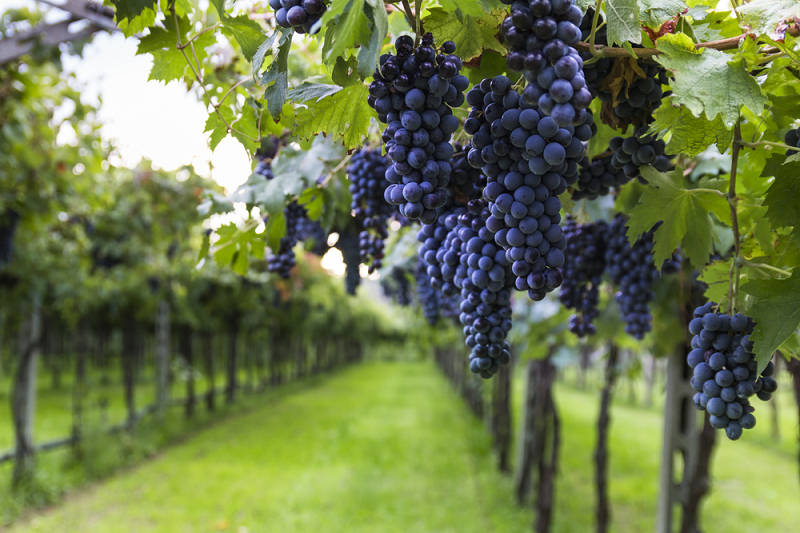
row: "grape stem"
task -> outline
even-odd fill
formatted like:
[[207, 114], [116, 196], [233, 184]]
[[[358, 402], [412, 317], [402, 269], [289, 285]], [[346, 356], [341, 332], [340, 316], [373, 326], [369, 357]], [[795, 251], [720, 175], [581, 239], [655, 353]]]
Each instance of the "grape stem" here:
[[750, 268], [763, 269], [768, 269], [778, 273], [779, 274], [788, 277], [792, 275], [792, 272], [784, 270], [774, 266], [764, 263], [753, 263], [742, 259], [741, 264]]
[[[403, 7], [410, 26], [416, 30], [417, 30], [417, 25], [415, 17], [414, 12], [411, 7], [408, 0], [402, 0]], [[417, 39], [419, 38], [418, 34], [415, 40], [415, 47], [417, 44]]]
[[747, 142], [741, 140], [737, 142], [742, 146], [754, 148], [760, 146], [764, 146], [780, 148], [793, 151], [800, 151], [800, 148], [781, 143], [769, 141], [765, 141]]
[[729, 275], [728, 306], [728, 314], [732, 315], [734, 308], [734, 296], [738, 298], [739, 279], [742, 259], [737, 211], [736, 181], [738, 165], [738, 161], [741, 145], [741, 134], [740, 119], [738, 119], [734, 128], [734, 138], [732, 152], [732, 159], [730, 177], [730, 184], [728, 194], [728, 201], [731, 209], [732, 227], [734, 236], [735, 258], [732, 263]]
[[592, 27], [589, 39], [588, 51], [595, 57], [599, 58], [606, 57], [606, 48], [602, 46], [600, 50], [595, 46], [596, 34], [598, 27], [599, 16], [602, 6], [603, 0], [597, 0], [592, 22]]
[[335, 168], [331, 168], [329, 164], [325, 161], [323, 161], [324, 166], [326, 167], [329, 173], [323, 181], [319, 185], [320, 189], [321, 188], [325, 187], [335, 174], [347, 165], [351, 158], [353, 154], [347, 154], [342, 160]]
[[[575, 48], [579, 50], [588, 52], [597, 57], [630, 57], [630, 51], [621, 47], [611, 47], [594, 44], [594, 32], [597, 30], [596, 23], [600, 13], [596, 10], [593, 22], [593, 28], [589, 43], [581, 41], [576, 44]], [[696, 49], [707, 48], [718, 50], [728, 50], [737, 49], [741, 40], [747, 35], [743, 34], [738, 36], [720, 40], [696, 44]], [[633, 48], [632, 51], [638, 57], [643, 58], [652, 57], [664, 53], [656, 48]]]

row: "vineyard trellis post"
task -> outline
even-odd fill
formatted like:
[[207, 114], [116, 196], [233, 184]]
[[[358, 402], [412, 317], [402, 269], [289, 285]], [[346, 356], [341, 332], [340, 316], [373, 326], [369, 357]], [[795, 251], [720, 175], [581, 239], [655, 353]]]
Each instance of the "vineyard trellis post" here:
[[16, 440], [15, 460], [12, 481], [12, 486], [17, 487], [32, 474], [35, 453], [33, 432], [34, 426], [37, 368], [42, 333], [41, 314], [41, 296], [36, 294], [32, 297], [29, 320], [23, 337], [27, 341], [20, 344], [21, 352], [13, 386], [11, 398]]
[[165, 300], [158, 301], [155, 334], [156, 332], [155, 361], [156, 391], [156, 410], [163, 415], [168, 405], [169, 395], [169, 370], [170, 348], [170, 312], [169, 303]]

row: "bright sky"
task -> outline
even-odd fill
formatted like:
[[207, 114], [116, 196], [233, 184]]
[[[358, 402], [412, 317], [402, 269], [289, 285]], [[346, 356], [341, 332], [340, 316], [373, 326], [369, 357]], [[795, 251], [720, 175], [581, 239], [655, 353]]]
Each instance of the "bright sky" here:
[[[112, 35], [101, 31], [86, 48], [82, 58], [64, 55], [65, 70], [74, 73], [82, 85], [86, 103], [99, 104], [99, 118], [104, 125], [101, 131], [106, 139], [114, 139], [120, 151], [121, 163], [132, 167], [143, 157], [152, 160], [155, 166], [169, 171], [191, 163], [200, 175], [210, 176], [229, 191], [245, 181], [251, 172], [251, 164], [245, 151], [239, 142], [230, 137], [222, 142], [213, 153], [208, 149], [207, 135], [203, 132], [207, 114], [202, 103], [179, 82], [167, 84], [147, 80], [152, 61], [148, 55], [136, 56], [137, 40], [118, 33]], [[10, 8], [36, 5], [30, 0], [0, 0], [0, 14]], [[54, 13], [52, 18], [61, 19], [60, 13]]]

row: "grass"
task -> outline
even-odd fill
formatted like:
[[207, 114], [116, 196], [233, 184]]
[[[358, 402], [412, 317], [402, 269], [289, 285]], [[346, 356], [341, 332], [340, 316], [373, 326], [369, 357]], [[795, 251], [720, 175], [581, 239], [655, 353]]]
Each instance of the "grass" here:
[[[431, 363], [376, 363], [357, 366], [274, 395], [195, 433], [193, 437], [160, 453], [155, 459], [68, 497], [64, 505], [30, 515], [11, 528], [10, 532], [44, 531], [93, 533], [233, 531], [237, 533], [335, 531], [425, 532], [530, 531], [533, 513], [514, 504], [511, 480], [497, 473], [485, 431]], [[714, 491], [703, 509], [706, 532], [797, 531], [800, 523], [800, 487], [796, 454], [797, 417], [788, 405], [780, 411], [784, 442], [770, 446], [766, 421], [735, 444], [722, 439], [713, 459]], [[663, 423], [658, 410], [629, 404], [621, 391], [613, 406], [610, 439], [610, 488], [613, 510], [613, 533], [640, 533], [654, 530]], [[555, 533], [585, 533], [593, 530], [593, 452], [599, 393], [579, 390], [562, 381], [556, 385], [556, 399], [563, 423], [561, 471], [556, 490]]]

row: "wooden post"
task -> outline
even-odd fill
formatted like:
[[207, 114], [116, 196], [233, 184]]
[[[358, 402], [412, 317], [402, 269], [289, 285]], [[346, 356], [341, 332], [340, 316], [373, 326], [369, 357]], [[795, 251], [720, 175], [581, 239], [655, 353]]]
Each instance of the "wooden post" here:
[[492, 420], [492, 431], [495, 445], [498, 455], [498, 467], [501, 472], [506, 472], [510, 471], [509, 460], [512, 427], [510, 399], [511, 393], [511, 364], [501, 366], [495, 379], [493, 399]]
[[16, 488], [33, 474], [34, 462], [34, 440], [33, 433], [35, 409], [37, 370], [42, 332], [41, 327], [41, 296], [35, 295], [32, 299], [32, 303], [28, 327], [26, 333], [27, 342], [21, 344], [22, 349], [16, 373], [11, 400], [11, 404], [16, 441], [15, 461], [12, 480], [12, 486]]
[[170, 312], [169, 303], [165, 300], [161, 300], [157, 305], [157, 311], [155, 333], [156, 337], [155, 356], [156, 400], [156, 408], [157, 412], [163, 415], [168, 407], [169, 395], [169, 376], [170, 354]]
[[[685, 474], [696, 471], [699, 451], [697, 412], [693, 402], [694, 390], [690, 387], [691, 370], [686, 363], [686, 347], [681, 343], [669, 358], [667, 370], [667, 389], [664, 419], [664, 434], [662, 454], [656, 533], [673, 533], [673, 508], [675, 504], [687, 502], [689, 480]], [[675, 469], [674, 460], [676, 452], [682, 452], [684, 459], [684, 474], [682, 483], [674, 484]]]
[[131, 315], [126, 315], [123, 320], [121, 361], [122, 365], [123, 383], [125, 401], [127, 414], [126, 421], [127, 427], [129, 431], [133, 430], [136, 423], [135, 384], [136, 352], [136, 338], [138, 331], [135, 321]]
[[595, 453], [595, 475], [597, 490], [596, 527], [597, 533], [606, 533], [610, 521], [611, 513], [608, 492], [608, 430], [610, 423], [610, 406], [617, 375], [616, 367], [618, 356], [618, 348], [615, 343], [610, 342], [605, 377], [605, 383], [602, 393], [600, 410], [597, 425], [598, 429], [597, 442]]
[[215, 389], [216, 387], [213, 349], [215, 337], [209, 332], [205, 331], [202, 335], [203, 356], [208, 390], [206, 394], [206, 407], [209, 412], [214, 411], [215, 407]]
[[227, 371], [226, 398], [227, 403], [232, 404], [235, 400], [237, 388], [237, 350], [239, 326], [237, 319], [232, 319], [229, 324], [229, 347]]
[[72, 436], [77, 449], [80, 445], [80, 440], [82, 436], [83, 408], [83, 400], [85, 396], [86, 388], [86, 357], [88, 349], [88, 338], [89, 330], [86, 318], [82, 318], [78, 327], [78, 339], [75, 345], [76, 349], [76, 354], [75, 381], [73, 387], [73, 405]]
[[515, 482], [517, 503], [523, 504], [531, 489], [531, 475], [532, 467], [531, 454], [533, 447], [534, 432], [535, 398], [535, 366], [534, 361], [530, 360], [525, 363], [523, 393], [523, 404], [521, 416], [522, 422], [518, 436], [516, 468], [515, 473]]
[[195, 407], [195, 394], [194, 367], [192, 337], [192, 329], [190, 325], [186, 324], [181, 327], [180, 345], [179, 349], [182, 357], [185, 361], [188, 368], [188, 372], [186, 384], [187, 386], [187, 397], [185, 407], [185, 414], [187, 418], [193, 418]]

